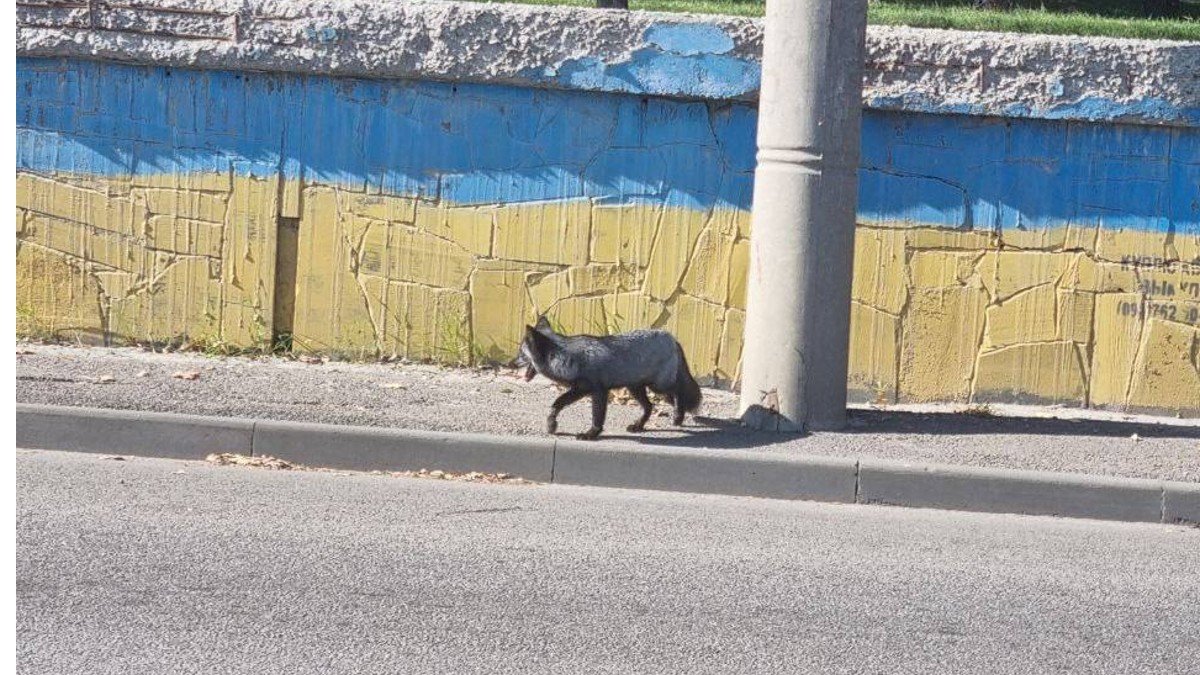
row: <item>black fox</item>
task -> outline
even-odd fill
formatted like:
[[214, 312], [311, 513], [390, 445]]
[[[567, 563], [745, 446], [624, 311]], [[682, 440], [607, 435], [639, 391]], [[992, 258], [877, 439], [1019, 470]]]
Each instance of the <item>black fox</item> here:
[[658, 330], [639, 330], [611, 336], [561, 335], [553, 330], [543, 315], [534, 326], [527, 326], [516, 360], [517, 366], [525, 368], [526, 381], [538, 373], [570, 389], [554, 401], [547, 422], [548, 433], [557, 432], [557, 418], [562, 409], [588, 395], [592, 402], [592, 427], [577, 437], [584, 440], [595, 440], [601, 433], [606, 419], [608, 391], [625, 387], [643, 409], [642, 417], [627, 429], [631, 432], [641, 432], [653, 411], [646, 389], [666, 397], [674, 406], [674, 425], [683, 424], [685, 413], [694, 412], [701, 403], [701, 389], [690, 372], [682, 347], [669, 332]]

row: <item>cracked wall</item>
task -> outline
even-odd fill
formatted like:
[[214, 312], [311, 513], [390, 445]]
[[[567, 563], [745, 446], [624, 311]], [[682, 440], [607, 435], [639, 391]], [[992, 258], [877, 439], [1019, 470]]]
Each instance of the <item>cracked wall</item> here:
[[[59, 59], [18, 60], [18, 330], [105, 342], [170, 340], [258, 347], [285, 336], [300, 350], [466, 363], [510, 360], [523, 327], [540, 310], [571, 332], [605, 333], [653, 325], [678, 335], [697, 374], [723, 384], [737, 381], [741, 353], [756, 115], [752, 105], [478, 85], [168, 69]], [[875, 401], [1024, 401], [1199, 414], [1200, 405], [1200, 134], [1194, 129], [866, 111], [852, 313], [851, 392], [856, 398]], [[295, 247], [276, 246], [280, 227], [295, 227]], [[294, 289], [276, 289], [276, 269], [294, 281]]]

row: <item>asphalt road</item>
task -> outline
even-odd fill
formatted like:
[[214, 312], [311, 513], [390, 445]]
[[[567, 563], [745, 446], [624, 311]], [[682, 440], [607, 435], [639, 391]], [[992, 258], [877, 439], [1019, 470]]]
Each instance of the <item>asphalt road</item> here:
[[17, 652], [21, 673], [576, 673], [1196, 673], [1200, 667], [1200, 529], [538, 485], [480, 485], [374, 475], [277, 471], [136, 458], [125, 461], [42, 451], [17, 451]]

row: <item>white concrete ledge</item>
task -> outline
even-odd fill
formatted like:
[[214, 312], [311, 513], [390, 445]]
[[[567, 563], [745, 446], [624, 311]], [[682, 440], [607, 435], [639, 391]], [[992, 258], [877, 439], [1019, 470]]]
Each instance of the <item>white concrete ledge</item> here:
[[[502, 4], [415, 1], [300, 0], [143, 0], [135, 5], [77, 0], [18, 0], [17, 56], [100, 59], [162, 66], [483, 83], [717, 100], [755, 100], [759, 86], [762, 38], [762, 21], [745, 18]], [[1153, 124], [1200, 126], [1200, 43], [872, 27], [868, 30], [864, 104], [879, 109], [1057, 119], [1116, 120]]]

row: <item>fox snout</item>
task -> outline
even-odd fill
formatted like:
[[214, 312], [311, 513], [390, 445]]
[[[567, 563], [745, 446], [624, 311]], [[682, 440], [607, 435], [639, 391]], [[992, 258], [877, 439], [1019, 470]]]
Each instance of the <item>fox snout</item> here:
[[524, 368], [523, 379], [528, 382], [532, 380], [537, 373], [532, 361], [528, 356], [522, 344], [522, 348], [510, 365], [518, 370]]

